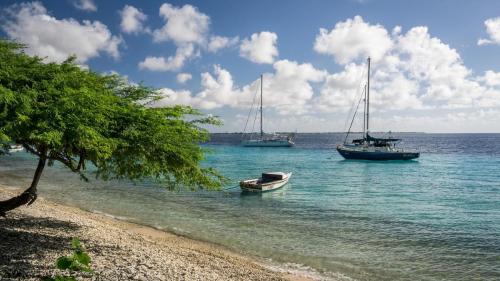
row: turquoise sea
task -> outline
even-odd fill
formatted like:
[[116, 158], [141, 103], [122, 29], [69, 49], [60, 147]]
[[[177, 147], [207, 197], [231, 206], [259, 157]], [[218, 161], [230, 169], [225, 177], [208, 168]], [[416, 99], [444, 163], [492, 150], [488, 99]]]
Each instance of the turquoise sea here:
[[[205, 163], [216, 168], [232, 180], [231, 186], [236, 184], [238, 180], [257, 176], [263, 171], [293, 171], [293, 176], [289, 184], [279, 191], [247, 196], [236, 189], [219, 192], [169, 192], [150, 183], [106, 182], [93, 180], [87, 184], [59, 166], [47, 168], [40, 183], [40, 195], [55, 201], [149, 225], [190, 237], [220, 244], [237, 251], [267, 259], [287, 267], [320, 272], [324, 278], [339, 276], [357, 280], [500, 280], [500, 134], [402, 134], [407, 147], [420, 149], [423, 155], [416, 161], [378, 162], [343, 160], [333, 148], [342, 141], [343, 134], [298, 134], [295, 148], [246, 148], [238, 146], [240, 136], [235, 134], [216, 134], [206, 146], [213, 151]], [[33, 157], [25, 153], [16, 153], [10, 156], [0, 157], [0, 185], [28, 186], [36, 163]]]

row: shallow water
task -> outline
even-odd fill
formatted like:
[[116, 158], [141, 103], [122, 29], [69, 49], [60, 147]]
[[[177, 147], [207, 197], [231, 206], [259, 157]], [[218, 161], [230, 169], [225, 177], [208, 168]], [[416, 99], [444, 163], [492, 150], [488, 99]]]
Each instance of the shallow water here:
[[[255, 195], [242, 195], [237, 188], [222, 192], [169, 192], [149, 183], [135, 185], [125, 182], [80, 181], [78, 177], [57, 166], [46, 169], [40, 185], [40, 194], [53, 200], [91, 210], [103, 212], [196, 238], [217, 243], [239, 251], [285, 263], [302, 264], [328, 275], [338, 272], [351, 278], [363, 280], [500, 280], [500, 134], [404, 134], [406, 147], [422, 149], [423, 155], [416, 161], [390, 162], [345, 161], [332, 149], [344, 137], [339, 134], [298, 134], [295, 148], [245, 148], [238, 146], [239, 135], [214, 135], [211, 143], [205, 146], [214, 151], [208, 157], [206, 164], [214, 167], [233, 180], [231, 187], [240, 179], [254, 177], [262, 171], [290, 171], [294, 173], [289, 184], [279, 191]], [[36, 164], [35, 159], [25, 153], [0, 158], [0, 185], [27, 186]]]

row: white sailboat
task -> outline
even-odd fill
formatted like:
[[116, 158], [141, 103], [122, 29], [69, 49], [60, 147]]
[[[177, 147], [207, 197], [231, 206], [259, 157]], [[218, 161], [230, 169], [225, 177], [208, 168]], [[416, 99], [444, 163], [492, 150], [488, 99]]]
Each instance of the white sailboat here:
[[263, 130], [263, 75], [261, 75], [260, 92], [260, 134], [258, 138], [254, 139], [251, 138], [247, 140], [243, 140], [241, 143], [242, 146], [249, 147], [289, 147], [294, 146], [293, 137], [287, 135], [271, 134], [265, 134]]

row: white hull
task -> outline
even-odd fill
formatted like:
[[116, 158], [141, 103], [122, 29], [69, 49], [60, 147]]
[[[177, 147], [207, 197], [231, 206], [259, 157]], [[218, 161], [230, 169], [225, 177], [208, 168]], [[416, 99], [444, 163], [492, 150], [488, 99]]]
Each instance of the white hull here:
[[294, 145], [293, 141], [287, 140], [248, 140], [241, 142], [242, 146], [249, 147], [290, 147]]
[[259, 179], [254, 179], [242, 181], [240, 183], [240, 187], [243, 191], [254, 192], [263, 192], [275, 190], [280, 188], [287, 184], [292, 174], [293, 173], [288, 173], [284, 179], [270, 182], [266, 183], [261, 183], [260, 184]]
[[10, 152], [8, 153], [13, 153], [22, 151], [25, 149], [20, 145], [11, 145], [8, 151]]

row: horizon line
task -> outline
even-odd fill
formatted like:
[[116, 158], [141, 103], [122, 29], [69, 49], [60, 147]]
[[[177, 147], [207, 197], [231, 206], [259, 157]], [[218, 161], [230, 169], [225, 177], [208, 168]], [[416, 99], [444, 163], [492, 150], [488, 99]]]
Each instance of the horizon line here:
[[[500, 132], [429, 132], [407, 131], [392, 131], [389, 133], [394, 133], [417, 134], [500, 134]], [[344, 134], [348, 132], [336, 131], [320, 131], [302, 132], [294, 131], [296, 132], [282, 131], [277, 131], [272, 133], [299, 134], [325, 134], [329, 133], [334, 134]], [[261, 132], [239, 132], [235, 131], [231, 132], [208, 132], [211, 134], [258, 134]], [[374, 131], [373, 133], [382, 133], [387, 134], [390, 132], [380, 131]], [[355, 134], [364, 133], [360, 131], [361, 132], [350, 132], [350, 134]]]

